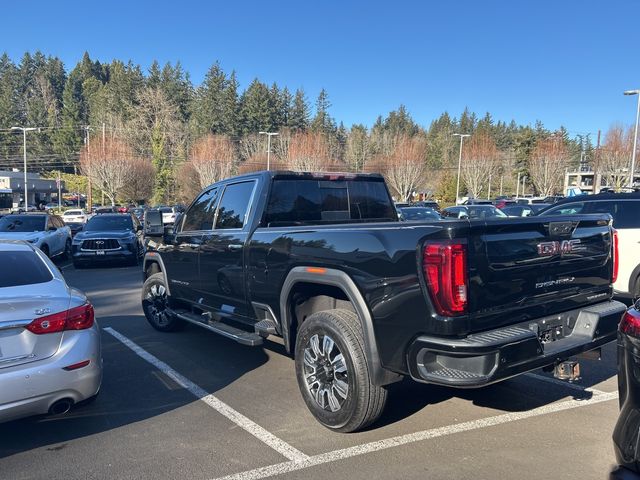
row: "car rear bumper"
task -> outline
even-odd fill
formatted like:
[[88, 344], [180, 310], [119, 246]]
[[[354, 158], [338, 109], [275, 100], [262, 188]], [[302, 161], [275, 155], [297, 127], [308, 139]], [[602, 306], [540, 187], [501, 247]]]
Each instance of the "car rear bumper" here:
[[[607, 301], [581, 309], [566, 312], [468, 336], [464, 338], [452, 338], [420, 336], [410, 346], [407, 360], [411, 377], [416, 381], [463, 388], [473, 388], [493, 383], [564, 360], [580, 353], [594, 349], [615, 339], [618, 324], [626, 307], [618, 301]], [[561, 325], [563, 332], [557, 340], [544, 343], [540, 338], [547, 333], [546, 327], [554, 326], [552, 336]]]
[[88, 251], [74, 250], [72, 254], [72, 258], [75, 263], [109, 262], [115, 260], [132, 260], [135, 256], [135, 252], [125, 248], [121, 248], [116, 250], [105, 250], [103, 254], [99, 254], [95, 251]]
[[[100, 332], [96, 322], [91, 329], [76, 331], [65, 331], [59, 349], [53, 356], [39, 361], [31, 362], [0, 370], [0, 423], [32, 415], [45, 414], [56, 401], [63, 399], [71, 399], [75, 403], [85, 400], [97, 394], [101, 385], [103, 368], [101, 355]], [[69, 371], [63, 368], [86, 360], [91, 360], [87, 366]]]

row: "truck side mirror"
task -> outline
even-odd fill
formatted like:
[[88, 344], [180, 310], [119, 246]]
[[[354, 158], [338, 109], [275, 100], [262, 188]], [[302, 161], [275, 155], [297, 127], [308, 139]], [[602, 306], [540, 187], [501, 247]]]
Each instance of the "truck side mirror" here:
[[151, 237], [163, 237], [165, 232], [162, 217], [162, 212], [158, 210], [146, 210], [144, 216], [144, 235]]

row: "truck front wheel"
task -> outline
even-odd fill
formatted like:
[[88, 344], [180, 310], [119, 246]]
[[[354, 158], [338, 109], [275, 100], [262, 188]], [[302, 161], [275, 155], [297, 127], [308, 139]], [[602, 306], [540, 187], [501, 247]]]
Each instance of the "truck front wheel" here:
[[168, 309], [168, 299], [167, 290], [163, 273], [161, 272], [149, 276], [144, 283], [142, 289], [142, 306], [146, 318], [153, 328], [164, 332], [173, 331], [183, 326], [183, 322], [174, 315]]
[[339, 432], [353, 432], [364, 428], [377, 420], [380, 416], [386, 403], [387, 389], [372, 384], [365, 357], [362, 327], [356, 314], [350, 310], [336, 309], [318, 312], [308, 317], [299, 328], [295, 349], [295, 361], [297, 381], [305, 403], [317, 420], [326, 427]]

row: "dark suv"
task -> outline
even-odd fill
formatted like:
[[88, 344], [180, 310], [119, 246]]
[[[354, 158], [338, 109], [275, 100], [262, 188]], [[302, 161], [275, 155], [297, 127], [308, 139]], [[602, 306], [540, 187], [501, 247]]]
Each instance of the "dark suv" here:
[[605, 193], [594, 195], [586, 195], [567, 198], [538, 213], [539, 216], [578, 214], [609, 213], [613, 218], [613, 227], [617, 230], [618, 246], [621, 259], [618, 276], [614, 284], [614, 289], [617, 295], [623, 297], [635, 297], [640, 296], [640, 229], [640, 193]]

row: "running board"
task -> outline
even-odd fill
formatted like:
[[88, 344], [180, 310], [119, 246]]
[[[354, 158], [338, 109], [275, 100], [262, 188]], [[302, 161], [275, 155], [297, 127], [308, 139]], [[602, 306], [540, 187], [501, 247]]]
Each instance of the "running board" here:
[[198, 315], [190, 312], [177, 310], [173, 313], [180, 319], [204, 328], [225, 337], [235, 341], [243, 345], [252, 346], [260, 346], [263, 342], [263, 338], [258, 334], [246, 331], [221, 322], [208, 320], [210, 317], [206, 315]]

